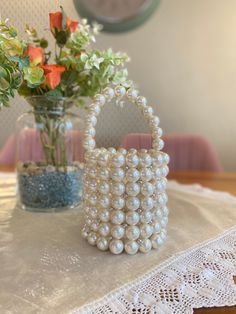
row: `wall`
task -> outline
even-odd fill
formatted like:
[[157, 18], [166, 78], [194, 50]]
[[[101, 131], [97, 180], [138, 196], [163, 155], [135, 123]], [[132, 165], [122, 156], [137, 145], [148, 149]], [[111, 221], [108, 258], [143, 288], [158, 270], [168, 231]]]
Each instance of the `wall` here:
[[[200, 0], [196, 1], [182, 0], [162, 0], [160, 7], [155, 14], [144, 26], [126, 34], [116, 35], [105, 34], [101, 35], [97, 45], [101, 48], [112, 47], [116, 50], [126, 51], [131, 57], [132, 61], [129, 65], [130, 76], [136, 81], [143, 95], [147, 96], [150, 104], [154, 106], [161, 119], [161, 125], [166, 132], [188, 132], [205, 134], [215, 145], [226, 170], [236, 170], [236, 125], [235, 121], [236, 109], [236, 23], [235, 15], [236, 7], [236, 0]], [[56, 8], [57, 1], [40, 0], [36, 2], [27, 0], [22, 1], [2, 0], [0, 11], [3, 16], [9, 16], [13, 22], [17, 21], [18, 26], [23, 21], [42, 27], [47, 23], [47, 12]], [[111, 136], [104, 142], [114, 144], [122, 135], [126, 131], [146, 130], [140, 119], [141, 118], [129, 105], [125, 110], [121, 124], [119, 124], [120, 110], [109, 108], [101, 118], [99, 130], [100, 140], [112, 129], [116, 137]], [[25, 105], [20, 107], [18, 98], [15, 105], [9, 110], [3, 110], [0, 116], [0, 124], [1, 128], [0, 141], [0, 147], [6, 136], [10, 133], [12, 126], [9, 121], [13, 121], [19, 112], [25, 109]], [[67, 12], [73, 17], [77, 17], [73, 7], [72, 0], [62, 1]]]

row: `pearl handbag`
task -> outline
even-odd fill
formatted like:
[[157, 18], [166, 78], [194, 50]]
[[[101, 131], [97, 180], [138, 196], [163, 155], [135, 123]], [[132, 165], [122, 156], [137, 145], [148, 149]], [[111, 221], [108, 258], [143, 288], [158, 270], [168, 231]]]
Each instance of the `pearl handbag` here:
[[[166, 237], [166, 229], [169, 211], [166, 205], [168, 199], [165, 192], [167, 181], [169, 155], [160, 151], [165, 144], [161, 138], [162, 131], [159, 127], [159, 118], [153, 115], [153, 108], [147, 105], [147, 99], [138, 95], [138, 91], [132, 88], [127, 91], [122, 85], [114, 88], [106, 87], [102, 93], [95, 96], [93, 102], [89, 107], [89, 111], [86, 120], [86, 124], [84, 144], [85, 152], [83, 207], [85, 214], [85, 224], [81, 235], [92, 245], [103, 251], [109, 250], [114, 254], [119, 254], [124, 251], [129, 254], [135, 254], [139, 251], [145, 253], [162, 245]], [[115, 97], [119, 99], [125, 97], [138, 106], [151, 128], [153, 140], [153, 148], [149, 150], [143, 149], [139, 150], [133, 149], [95, 148], [95, 125], [102, 106]]]

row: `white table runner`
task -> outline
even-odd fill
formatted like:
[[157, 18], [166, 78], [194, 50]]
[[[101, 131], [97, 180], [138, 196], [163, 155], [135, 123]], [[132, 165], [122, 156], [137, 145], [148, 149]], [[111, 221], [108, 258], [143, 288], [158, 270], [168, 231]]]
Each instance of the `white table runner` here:
[[134, 256], [121, 255], [117, 256], [102, 252], [88, 245], [80, 236], [80, 228], [83, 223], [82, 213], [79, 209], [58, 214], [41, 214], [25, 212], [15, 207], [15, 178], [8, 176], [0, 176], [0, 313], [142, 313], [192, 313], [192, 307], [232, 305], [236, 303], [236, 286], [233, 281], [233, 275], [236, 275], [236, 229], [232, 229], [236, 222], [236, 198], [226, 193], [216, 192], [196, 186], [183, 186], [170, 181], [168, 194], [170, 199], [169, 206], [171, 210], [167, 242], [162, 248], [147, 255], [141, 254]]

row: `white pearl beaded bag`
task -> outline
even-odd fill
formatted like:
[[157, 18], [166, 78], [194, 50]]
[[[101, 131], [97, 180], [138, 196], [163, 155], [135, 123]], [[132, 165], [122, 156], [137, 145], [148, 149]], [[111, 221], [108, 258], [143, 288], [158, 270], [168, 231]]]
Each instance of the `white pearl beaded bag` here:
[[[136, 89], [131, 88], [127, 91], [123, 86], [116, 86], [114, 89], [110, 87], [105, 88], [102, 93], [95, 96], [93, 102], [89, 107], [86, 124], [84, 144], [85, 154], [83, 201], [85, 216], [85, 224], [82, 231], [82, 236], [92, 245], [103, 251], [109, 250], [114, 254], [125, 252], [132, 255], [138, 252], [148, 253], [152, 248], [156, 249], [163, 244], [166, 238], [166, 230], [169, 211], [166, 205], [168, 200], [165, 190], [166, 190], [169, 156], [161, 151], [165, 143], [161, 140], [162, 131], [159, 127], [159, 118], [153, 115], [153, 108], [148, 106], [146, 98], [139, 96]], [[129, 101], [138, 106], [150, 126], [153, 139], [153, 148], [149, 150], [142, 149], [138, 150], [134, 149], [96, 148], [95, 135], [95, 128], [101, 108], [105, 103], [110, 101], [115, 97], [119, 99], [126, 96]]]

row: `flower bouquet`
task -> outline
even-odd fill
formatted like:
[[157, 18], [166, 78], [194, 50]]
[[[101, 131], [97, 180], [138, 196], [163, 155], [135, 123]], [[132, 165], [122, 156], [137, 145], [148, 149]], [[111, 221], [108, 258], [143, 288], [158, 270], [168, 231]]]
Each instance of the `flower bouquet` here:
[[73, 105], [85, 107], [85, 97], [92, 97], [102, 91], [110, 84], [118, 84], [128, 88], [132, 82], [127, 80], [128, 73], [123, 64], [129, 59], [125, 53], [115, 53], [110, 49], [102, 51], [93, 48], [91, 44], [95, 41], [95, 37], [101, 28], [99, 24], [88, 25], [86, 20], [76, 21], [71, 20], [61, 7], [61, 11], [49, 14], [50, 32], [55, 42], [55, 47], [51, 50], [47, 39], [38, 35], [36, 29], [26, 26], [27, 40], [19, 38], [16, 28], [5, 21], [0, 21], [0, 108], [8, 106], [10, 98], [14, 97], [16, 92], [25, 98], [31, 107], [31, 111], [18, 119], [18, 134], [17, 155], [18, 185], [20, 200], [23, 207], [36, 211], [59, 210], [66, 207], [73, 207], [79, 203], [81, 194], [81, 170], [82, 152], [78, 152], [78, 144], [81, 140], [83, 126], [83, 122], [77, 115], [67, 112]]

